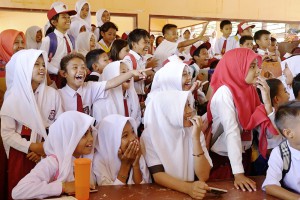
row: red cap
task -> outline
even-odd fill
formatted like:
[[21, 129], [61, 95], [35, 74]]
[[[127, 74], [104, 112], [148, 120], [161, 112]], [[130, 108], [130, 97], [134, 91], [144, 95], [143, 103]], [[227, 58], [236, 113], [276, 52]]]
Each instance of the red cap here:
[[128, 39], [128, 36], [130, 32], [128, 31], [126, 31], [122, 34], [121, 39], [126, 40]]
[[71, 16], [76, 14], [77, 12], [74, 10], [67, 10], [67, 9], [66, 5], [62, 4], [57, 4], [59, 5], [56, 5], [51, 9], [47, 12], [47, 16], [50, 21], [55, 15], [62, 13], [67, 13]]
[[244, 22], [246, 21], [242, 22], [239, 24], [238, 25], [238, 32], [239, 34], [242, 33], [242, 32], [250, 27], [253, 28], [256, 26], [254, 25], [250, 25], [246, 22]]
[[208, 51], [211, 47], [211, 44], [208, 42], [206, 42], [202, 44], [197, 48], [193, 45], [192, 46], [190, 49], [190, 54], [192, 57], [195, 56], [194, 54], [196, 51], [197, 50], [204, 48], [206, 48]]

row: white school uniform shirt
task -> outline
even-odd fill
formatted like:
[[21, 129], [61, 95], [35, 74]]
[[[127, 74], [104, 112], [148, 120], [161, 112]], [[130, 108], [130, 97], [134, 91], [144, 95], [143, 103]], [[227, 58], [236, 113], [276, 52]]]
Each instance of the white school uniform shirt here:
[[96, 45], [96, 37], [93, 33], [89, 32], [82, 32], [80, 33], [79, 33], [76, 39], [76, 42], [75, 47], [77, 52], [82, 54], [82, 55], [86, 56], [87, 53], [91, 50], [90, 45], [90, 40], [92, 36], [94, 36], [95, 42]]
[[[51, 74], [58, 74], [58, 72], [60, 69], [60, 62], [62, 58], [68, 54], [67, 51], [67, 47], [66, 42], [64, 38], [64, 35], [67, 39], [68, 43], [72, 51], [74, 48], [72, 45], [72, 43], [67, 33], [64, 34], [55, 29], [54, 32], [56, 34], [57, 38], [57, 49], [55, 55], [52, 57], [51, 62], [48, 62], [48, 72]], [[49, 52], [50, 42], [50, 38], [48, 37], [44, 37], [42, 41], [42, 46], [41, 44], [40, 50], [43, 50], [47, 52], [47, 56]], [[47, 58], [44, 62], [48, 61], [48, 55]]]
[[[194, 181], [194, 161], [193, 152], [192, 131], [193, 127], [184, 128], [183, 123], [184, 108], [188, 100], [191, 106], [193, 103], [193, 98], [191, 93], [187, 91], [164, 91], [162, 92], [157, 92], [151, 101], [147, 105], [144, 115], [144, 122], [145, 128], [140, 140], [145, 144], [145, 157], [148, 167], [159, 165], [163, 165], [165, 172], [166, 173], [174, 177], [184, 181]], [[201, 133], [200, 142], [206, 158], [212, 167], [212, 163], [207, 150], [203, 133]]]
[[69, 182], [74, 181], [74, 175], [73, 162], [74, 160], [73, 153], [79, 142], [86, 132], [92, 125], [95, 119], [85, 114], [75, 111], [69, 111], [60, 115], [60, 117], [50, 126], [48, 138], [44, 141], [44, 149], [47, 157], [37, 164], [33, 170], [22, 179], [12, 191], [12, 195], [14, 199], [31, 199], [44, 198], [50, 196], [59, 196], [62, 192], [62, 182]]
[[[239, 40], [237, 36], [230, 36], [227, 38], [226, 48], [225, 52], [226, 52], [232, 49], [238, 48], [237, 44], [239, 43]], [[214, 49], [214, 53], [217, 54], [221, 54], [222, 49], [224, 42], [226, 39], [223, 35], [222, 37], [218, 38], [215, 43]]]
[[[136, 70], [142, 70], [146, 68], [146, 62], [143, 58], [143, 57], [139, 55], [139, 54], [132, 50], [131, 51], [130, 49], [129, 54], [132, 54], [136, 60], [137, 64]], [[145, 87], [144, 80], [139, 80], [141, 81], [134, 82], [134, 86], [137, 94], [140, 95], [140, 94], [143, 95], [145, 94], [144, 87]], [[131, 60], [130, 56], [126, 55], [123, 60], [127, 65], [129, 69], [129, 70], [133, 70], [133, 64]]]
[[[133, 118], [113, 114], [106, 117], [100, 122], [98, 129], [98, 135], [95, 154], [94, 155], [93, 167], [93, 171], [96, 177], [98, 185], [125, 185], [121, 181], [117, 179], [121, 164], [121, 162], [118, 156], [118, 151], [120, 147], [121, 143], [122, 134], [125, 124], [129, 121], [134, 130], [134, 131], [137, 136], [137, 127]], [[150, 175], [144, 159], [143, 155], [141, 155], [139, 162], [143, 180], [141, 183], [150, 183]], [[134, 184], [133, 177], [133, 171], [131, 168], [128, 179], [128, 184]]]
[[260, 56], [270, 55], [269, 50], [268, 52], [268, 48], [267, 50], [262, 50], [264, 49], [257, 48], [257, 54], [262, 55]]
[[91, 113], [91, 107], [93, 103], [99, 99], [104, 98], [106, 98], [107, 94], [105, 90], [106, 82], [107, 81], [98, 82], [94, 82], [88, 81], [90, 82], [84, 82], [82, 86], [76, 91], [67, 85], [61, 89], [58, 90], [61, 96], [62, 100], [62, 106], [64, 111], [75, 110], [76, 112], [77, 108], [77, 93], [80, 94], [82, 100], [84, 113], [88, 114], [89, 116]]
[[[130, 87], [126, 91], [125, 96], [123, 96], [122, 84], [116, 87], [109, 90], [107, 99], [101, 99], [95, 102], [93, 106], [93, 112], [92, 116], [95, 117], [96, 121], [99, 122], [108, 115], [113, 114], [119, 114], [125, 116], [124, 101], [124, 97], [127, 101], [128, 112], [129, 116], [133, 118], [138, 126], [140, 125], [141, 121], [141, 111], [138, 97], [134, 88], [133, 77], [130, 80]], [[104, 81], [110, 80], [120, 75], [120, 63], [124, 61], [116, 61], [108, 64], [104, 69], [102, 75]]]
[[167, 60], [169, 56], [176, 54], [178, 54], [178, 42], [172, 42], [166, 40], [166, 39], [161, 42], [161, 43], [156, 49], [155, 53], [154, 54], [154, 58], [158, 59], [158, 64], [156, 68], [155, 67], [155, 71], [157, 71], [161, 68], [163, 67], [163, 62]]
[[[268, 163], [269, 167], [267, 171], [266, 178], [262, 186], [263, 191], [267, 185], [274, 185], [281, 186], [280, 180], [281, 181], [282, 180], [283, 162], [280, 151], [279, 147], [278, 146], [272, 150]], [[299, 171], [300, 167], [300, 151], [290, 146], [289, 142], [287, 142], [290, 150], [291, 160], [291, 165], [289, 171], [285, 176], [283, 180], [284, 185], [298, 193], [300, 193], [300, 175]]]
[[106, 53], [110, 52], [113, 42], [111, 44], [109, 47], [107, 46], [103, 39], [102, 39], [97, 43], [99, 44], [99, 48], [105, 51]]
[[42, 31], [42, 28], [41, 28], [37, 26], [32, 26], [27, 29], [25, 34], [26, 38], [26, 49], [39, 49], [41, 45], [41, 42], [36, 42], [36, 36], [38, 31]]
[[94, 71], [89, 74], [91, 75], [98, 76], [99, 77], [98, 82], [99, 82], [103, 81], [102, 76], [102, 74], [100, 74], [97, 72]]
[[[31, 143], [41, 141], [42, 137], [46, 139], [47, 135], [45, 129], [51, 125], [59, 114], [62, 113], [61, 102], [60, 97], [57, 91], [51, 88], [46, 85], [46, 76], [43, 83], [41, 83], [33, 94], [32, 85], [31, 87], [32, 71], [35, 63], [38, 57], [42, 55], [45, 61], [47, 57], [44, 51], [31, 49], [29, 50], [22, 50], [15, 54], [8, 64], [9, 67], [13, 67], [16, 69], [12, 72], [14, 79], [6, 92], [5, 99], [0, 113], [1, 117], [1, 134], [6, 152], [8, 157], [10, 146], [22, 152], [27, 153]], [[30, 142], [20, 136], [23, 124], [33, 130], [31, 131]], [[47, 71], [47, 64], [46, 69]]]
[[[224, 130], [228, 130], [222, 133], [218, 138], [211, 148], [211, 151], [223, 156], [228, 156], [231, 164], [233, 174], [244, 173], [244, 170], [242, 162], [242, 153], [246, 150], [250, 148], [252, 144], [252, 140], [250, 141], [241, 141], [241, 135], [242, 129], [240, 123], [239, 125], [236, 109], [234, 105], [233, 98], [232, 94], [230, 90], [227, 86], [223, 85], [217, 90], [212, 98], [210, 107], [212, 115], [213, 120], [212, 127], [212, 133], [215, 134], [220, 124], [222, 125]], [[270, 120], [274, 119], [274, 111], [267, 116], [271, 119]]]

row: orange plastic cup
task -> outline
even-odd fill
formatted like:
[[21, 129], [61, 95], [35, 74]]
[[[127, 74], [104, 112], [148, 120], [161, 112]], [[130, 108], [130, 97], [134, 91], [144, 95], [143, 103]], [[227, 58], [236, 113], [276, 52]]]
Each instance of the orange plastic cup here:
[[79, 200], [87, 200], [89, 199], [90, 185], [90, 172], [91, 160], [86, 158], [79, 158], [74, 160], [75, 168], [75, 198]]

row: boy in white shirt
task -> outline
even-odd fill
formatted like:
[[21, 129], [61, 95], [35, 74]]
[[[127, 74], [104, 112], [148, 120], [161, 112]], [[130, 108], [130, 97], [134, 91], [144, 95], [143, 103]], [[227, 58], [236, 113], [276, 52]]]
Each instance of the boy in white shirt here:
[[230, 37], [230, 36], [232, 32], [232, 25], [231, 21], [227, 20], [223, 20], [220, 24], [220, 30], [223, 34], [222, 37], [218, 38], [216, 42], [215, 41], [214, 51], [215, 55], [224, 55], [225, 53], [226, 52], [232, 49], [236, 48], [236, 46], [237, 38], [233, 36]]
[[281, 133], [287, 140], [282, 143], [272, 151], [268, 162], [269, 166], [267, 173], [266, 178], [261, 188], [266, 191], [266, 193], [274, 196], [281, 199], [300, 199], [300, 175], [299, 171], [300, 167], [300, 122], [300, 102], [296, 101], [291, 101], [279, 107], [275, 115], [275, 122], [277, 127]]
[[263, 60], [268, 59], [270, 59], [269, 54], [268, 48], [270, 47], [271, 43], [271, 33], [269, 31], [265, 30], [260, 30], [256, 32], [255, 32], [254, 36], [254, 40], [258, 48], [257, 49], [257, 53], [263, 57]]

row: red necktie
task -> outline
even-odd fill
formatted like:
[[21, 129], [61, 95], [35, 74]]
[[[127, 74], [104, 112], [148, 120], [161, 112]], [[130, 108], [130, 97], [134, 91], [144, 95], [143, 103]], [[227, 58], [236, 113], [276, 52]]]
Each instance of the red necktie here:
[[127, 104], [127, 99], [123, 99], [124, 103], [125, 116], [128, 117], [129, 117], [128, 105]]
[[68, 54], [71, 53], [71, 49], [66, 37], [64, 35], [64, 38], [66, 42], [67, 50]]
[[226, 51], [227, 40], [225, 40], [222, 47], [221, 54], [224, 55]]
[[82, 99], [80, 95], [81, 94], [76, 93], [77, 95], [77, 111], [81, 112], [85, 112], [83, 110], [83, 106]]

